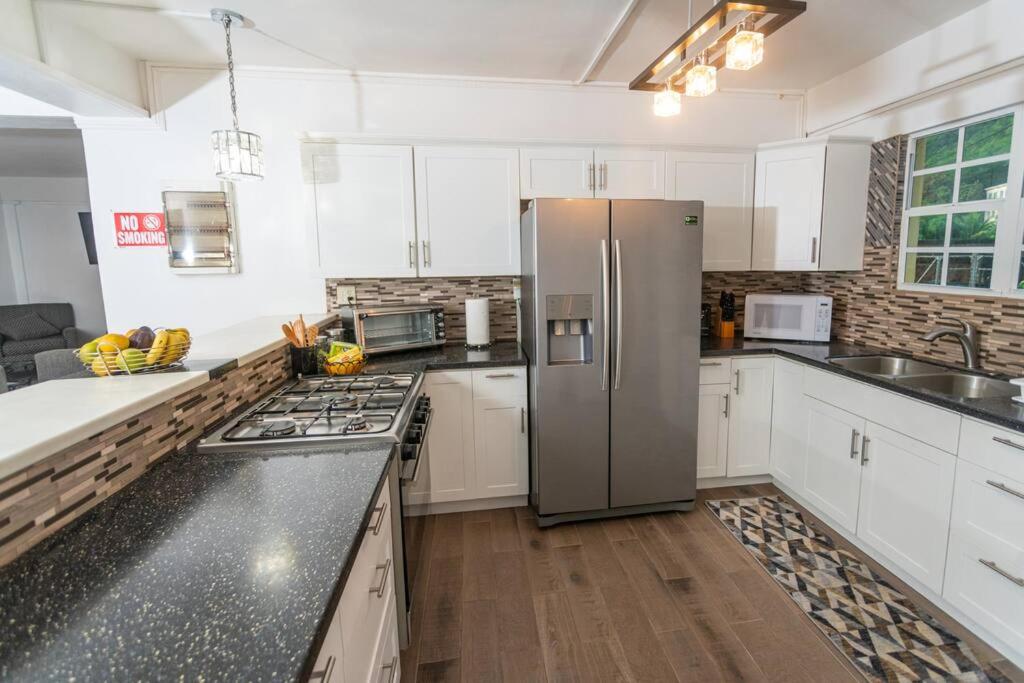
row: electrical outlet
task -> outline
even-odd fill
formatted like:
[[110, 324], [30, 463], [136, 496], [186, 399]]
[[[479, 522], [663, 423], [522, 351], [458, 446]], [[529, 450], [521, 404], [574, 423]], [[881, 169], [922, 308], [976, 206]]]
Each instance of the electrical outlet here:
[[343, 305], [350, 305], [356, 303], [356, 288], [353, 286], [340, 286], [338, 289], [338, 298]]

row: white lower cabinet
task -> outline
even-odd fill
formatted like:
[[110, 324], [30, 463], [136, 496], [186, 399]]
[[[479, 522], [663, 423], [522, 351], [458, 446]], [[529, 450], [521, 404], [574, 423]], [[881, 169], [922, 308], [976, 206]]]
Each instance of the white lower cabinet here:
[[734, 358], [732, 362], [733, 380], [729, 421], [727, 476], [732, 477], [768, 474], [769, 470], [771, 425], [773, 366], [773, 358]]
[[431, 399], [431, 405], [434, 412], [428, 436], [428, 454], [409, 499], [412, 505], [444, 503], [526, 495], [529, 489], [528, 470], [528, 437], [529, 431], [525, 366], [466, 371], [429, 372], [425, 377], [424, 391]]
[[945, 561], [956, 461], [955, 456], [873, 423], [868, 423], [863, 442], [859, 513], [857, 519], [857, 536], [875, 551], [887, 558], [937, 594], [941, 592]]
[[308, 680], [312, 682], [324, 683], [337, 682], [343, 680], [343, 640], [341, 628], [341, 617], [339, 609], [333, 615], [316, 660], [311, 674]]
[[866, 428], [865, 419], [810, 397], [804, 397], [806, 416], [806, 462], [802, 493], [810, 503], [827, 515], [844, 530], [851, 534], [856, 532], [861, 480], [860, 443]]
[[700, 385], [698, 403], [697, 478], [722, 477], [726, 475], [727, 467], [730, 388], [729, 384]]
[[770, 448], [770, 473], [774, 479], [782, 483], [797, 495], [804, 494], [804, 473], [806, 460], [807, 414], [803, 400], [803, 387], [804, 365], [775, 358], [772, 397], [771, 437]]

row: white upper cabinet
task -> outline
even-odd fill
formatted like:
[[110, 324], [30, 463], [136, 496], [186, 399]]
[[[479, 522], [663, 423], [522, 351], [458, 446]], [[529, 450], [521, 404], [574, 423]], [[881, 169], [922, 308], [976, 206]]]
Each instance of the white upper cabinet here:
[[420, 276], [476, 276], [515, 275], [520, 273], [519, 224], [519, 150], [514, 148], [463, 147], [417, 147], [415, 151], [416, 216], [419, 242]]
[[312, 229], [314, 267], [326, 277], [400, 277], [415, 276], [417, 272], [415, 247], [416, 233], [413, 178], [412, 147], [393, 145], [327, 144], [303, 144], [304, 173], [306, 178], [308, 222]]
[[794, 271], [857, 270], [862, 269], [870, 156], [870, 140], [828, 137], [762, 145], [757, 152], [754, 204], [752, 269], [757, 270]]
[[638, 148], [596, 148], [594, 152], [596, 197], [612, 199], [663, 199], [665, 195], [665, 152]]
[[753, 153], [721, 153], [672, 151], [667, 154], [665, 200], [700, 200], [704, 202], [703, 243], [703, 271], [745, 271], [751, 269], [751, 259], [755, 157]]
[[520, 148], [520, 195], [523, 199], [542, 198], [593, 198], [595, 189], [594, 162], [594, 153], [592, 148], [562, 147]]

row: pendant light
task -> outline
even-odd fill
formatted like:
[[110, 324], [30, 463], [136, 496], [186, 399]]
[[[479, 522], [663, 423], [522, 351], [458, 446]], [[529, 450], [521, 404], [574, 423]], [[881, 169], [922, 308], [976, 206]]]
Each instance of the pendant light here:
[[654, 115], [661, 117], [667, 117], [679, 115], [681, 112], [681, 97], [680, 93], [672, 89], [671, 82], [666, 82], [664, 89], [657, 92], [654, 99]]
[[264, 172], [263, 144], [259, 135], [239, 129], [238, 120], [231, 35], [232, 24], [245, 28], [243, 16], [233, 11], [222, 9], [212, 9], [210, 19], [223, 25], [225, 33], [228, 72], [233, 129], [214, 130], [211, 134], [215, 172], [218, 177], [227, 180], [262, 180]]
[[693, 67], [685, 74], [685, 95], [692, 97], [702, 97], [710, 95], [717, 90], [717, 68], [707, 63], [707, 51], [702, 51], [698, 56]]
[[761, 63], [763, 59], [764, 49], [764, 35], [755, 30], [754, 22], [747, 17], [740, 25], [735, 35], [727, 42], [725, 64], [726, 68], [737, 70], [748, 70]]

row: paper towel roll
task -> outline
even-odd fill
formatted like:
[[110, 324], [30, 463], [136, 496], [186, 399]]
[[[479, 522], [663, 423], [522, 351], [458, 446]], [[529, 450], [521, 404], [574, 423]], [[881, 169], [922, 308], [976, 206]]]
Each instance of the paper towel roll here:
[[466, 334], [466, 345], [471, 346], [485, 346], [490, 344], [489, 317], [489, 298], [471, 298], [465, 300]]

